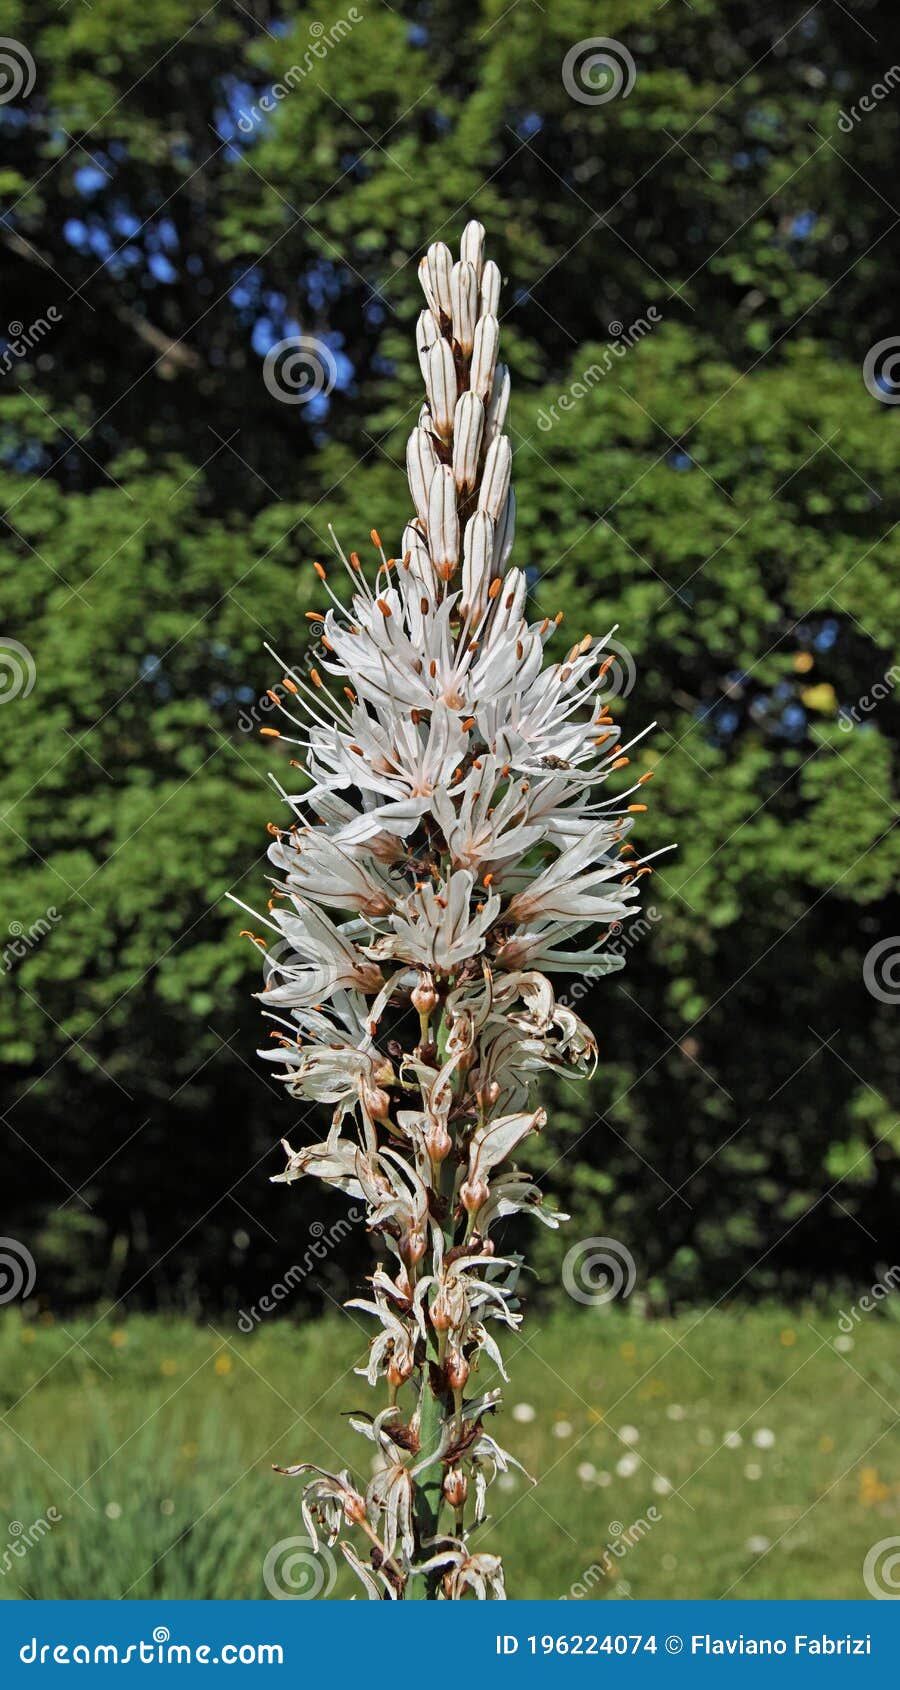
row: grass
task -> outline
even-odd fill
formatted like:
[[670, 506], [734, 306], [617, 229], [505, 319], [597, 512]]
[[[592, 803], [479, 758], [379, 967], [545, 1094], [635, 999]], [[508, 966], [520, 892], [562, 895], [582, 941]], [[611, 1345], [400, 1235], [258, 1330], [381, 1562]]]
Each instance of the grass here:
[[[652, 1323], [614, 1308], [568, 1310], [552, 1318], [533, 1315], [526, 1345], [515, 1339], [506, 1407], [492, 1429], [541, 1482], [504, 1478], [493, 1490], [489, 1542], [504, 1554], [511, 1596], [866, 1598], [862, 1562], [871, 1545], [900, 1531], [900, 1448], [892, 1436], [900, 1372], [894, 1321], [872, 1313], [860, 1319], [848, 1341], [837, 1323], [838, 1309], [734, 1308]], [[272, 1320], [247, 1337], [221, 1321], [208, 1328], [161, 1316], [26, 1322], [7, 1311], [0, 1338], [0, 1597], [260, 1597], [268, 1594], [261, 1571], [269, 1549], [302, 1534], [297, 1482], [271, 1474], [271, 1464], [311, 1459], [328, 1467], [354, 1464], [363, 1445], [342, 1418], [351, 1407], [371, 1406], [368, 1386], [352, 1374], [368, 1337], [350, 1318], [296, 1325]], [[322, 1594], [344, 1597], [359, 1589], [342, 1565]], [[298, 1589], [309, 1590], [310, 1568], [297, 1565]]]

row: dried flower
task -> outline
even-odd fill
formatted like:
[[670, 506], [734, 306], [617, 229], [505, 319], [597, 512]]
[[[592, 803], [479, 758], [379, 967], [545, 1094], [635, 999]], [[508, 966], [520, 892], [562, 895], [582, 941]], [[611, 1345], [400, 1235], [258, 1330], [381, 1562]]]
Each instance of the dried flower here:
[[[250, 935], [265, 954], [263, 1005], [274, 1036], [266, 1052], [291, 1095], [334, 1106], [326, 1139], [288, 1152], [283, 1184], [314, 1176], [365, 1205], [368, 1226], [386, 1252], [366, 1295], [348, 1304], [376, 1322], [364, 1377], [387, 1390], [388, 1407], [350, 1423], [375, 1446], [377, 1469], [367, 1486], [304, 1464], [280, 1470], [304, 1479], [303, 1516], [314, 1543], [318, 1525], [340, 1548], [371, 1599], [505, 1597], [500, 1558], [468, 1549], [469, 1532], [484, 1516], [488, 1486], [516, 1462], [484, 1427], [499, 1406], [500, 1392], [466, 1395], [483, 1353], [506, 1378], [498, 1337], [522, 1323], [517, 1291], [520, 1257], [499, 1254], [491, 1230], [505, 1218], [528, 1212], [553, 1229], [564, 1219], [515, 1160], [546, 1121], [532, 1094], [542, 1070], [592, 1073], [598, 1054], [590, 1028], [556, 996], [547, 974], [585, 969], [597, 977], [622, 965], [622, 953], [605, 950], [609, 929], [635, 914], [644, 861], [621, 850], [634, 818], [627, 796], [601, 795], [621, 760], [618, 729], [600, 700], [605, 643], [581, 639], [562, 662], [543, 661], [557, 621], [527, 621], [525, 575], [507, 566], [516, 528], [507, 417], [510, 373], [498, 360], [500, 272], [484, 255], [484, 229], [468, 224], [457, 264], [443, 243], [432, 244], [419, 269], [426, 300], [415, 334], [428, 399], [408, 442], [407, 470], [413, 509], [399, 560], [388, 558], [373, 530], [380, 561], [370, 584], [356, 554], [337, 554], [350, 583], [348, 605], [317, 564], [328, 600], [319, 633], [326, 656], [310, 680], [287, 666], [284, 742], [296, 746], [310, 781], [302, 795], [285, 794], [293, 825], [274, 831], [269, 856], [278, 878], [263, 938]], [[349, 1527], [367, 1539], [368, 1563], [341, 1534]], [[452, 1537], [441, 1528], [444, 1510], [452, 1512]]]

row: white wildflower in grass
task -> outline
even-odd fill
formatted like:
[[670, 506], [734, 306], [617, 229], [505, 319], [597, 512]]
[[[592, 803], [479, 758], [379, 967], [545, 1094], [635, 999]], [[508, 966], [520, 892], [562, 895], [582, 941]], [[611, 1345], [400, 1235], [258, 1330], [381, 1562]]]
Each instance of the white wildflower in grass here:
[[[528, 621], [524, 569], [510, 565], [516, 515], [506, 417], [510, 379], [498, 356], [500, 271], [483, 254], [484, 230], [473, 221], [465, 229], [458, 263], [442, 243], [431, 246], [419, 269], [426, 302], [417, 324], [417, 346], [427, 397], [406, 451], [412, 514], [397, 557], [388, 557], [375, 530], [372, 570], [336, 545], [336, 567], [317, 566], [325, 603], [310, 614], [326, 656], [308, 678], [285, 664], [279, 689], [285, 726], [264, 731], [289, 750], [276, 783], [290, 813], [268, 850], [275, 877], [263, 937], [252, 935], [265, 956], [263, 1003], [272, 1045], [265, 1052], [291, 1096], [333, 1105], [331, 1128], [322, 1142], [286, 1147], [285, 1184], [314, 1176], [362, 1204], [384, 1254], [366, 1293], [352, 1302], [375, 1326], [365, 1376], [382, 1401], [351, 1424], [368, 1443], [354, 1475], [299, 1465], [282, 1469], [304, 1481], [303, 1519], [312, 1541], [338, 1545], [372, 1600], [504, 1597], [501, 1560], [469, 1543], [495, 1477], [510, 1478], [520, 1465], [492, 1435], [501, 1392], [477, 1384], [480, 1363], [505, 1379], [501, 1340], [523, 1321], [516, 1287], [523, 1262], [491, 1236], [500, 1222], [524, 1212], [554, 1229], [564, 1220], [527, 1171], [528, 1143], [547, 1120], [532, 1094], [543, 1070], [591, 1075], [598, 1056], [592, 1031], [556, 993], [548, 975], [613, 972], [625, 959], [605, 940], [635, 913], [642, 877], [651, 871], [627, 839], [649, 773], [621, 795], [608, 782], [630, 759], [601, 694], [611, 655], [586, 635], [560, 661], [546, 662], [543, 650], [561, 618]], [[512, 1418], [531, 1418], [522, 1402]]]

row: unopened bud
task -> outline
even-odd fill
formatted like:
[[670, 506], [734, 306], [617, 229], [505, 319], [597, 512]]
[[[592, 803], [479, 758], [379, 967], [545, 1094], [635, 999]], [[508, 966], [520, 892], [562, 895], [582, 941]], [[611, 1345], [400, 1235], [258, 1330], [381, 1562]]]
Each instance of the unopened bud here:
[[444, 1496], [450, 1505], [456, 1509], [462, 1508], [465, 1503], [468, 1492], [468, 1481], [466, 1476], [458, 1466], [448, 1470], [444, 1476], [442, 1488]]

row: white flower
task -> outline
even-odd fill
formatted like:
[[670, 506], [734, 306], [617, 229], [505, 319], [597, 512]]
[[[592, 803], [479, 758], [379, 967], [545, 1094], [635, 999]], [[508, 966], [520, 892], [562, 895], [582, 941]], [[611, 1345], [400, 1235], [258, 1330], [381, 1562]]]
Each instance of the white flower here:
[[[341, 1538], [341, 1550], [370, 1600], [408, 1598], [415, 1578], [437, 1599], [506, 1597], [499, 1558], [470, 1548], [468, 1533], [486, 1518], [488, 1487], [524, 1470], [483, 1426], [500, 1393], [464, 1394], [480, 1360], [506, 1377], [501, 1340], [523, 1322], [519, 1254], [498, 1254], [493, 1229], [528, 1212], [553, 1229], [566, 1219], [516, 1159], [547, 1118], [534, 1096], [542, 1072], [590, 1075], [599, 1057], [590, 1027], [554, 993], [549, 976], [580, 971], [595, 981], [624, 965], [623, 949], [608, 940], [635, 911], [651, 859], [638, 857], [628, 838], [649, 768], [623, 793], [616, 780], [638, 740], [625, 745], [603, 699], [608, 640], [583, 636], [556, 662], [546, 658], [560, 618], [529, 620], [526, 570], [515, 565], [516, 507], [508, 432], [509, 368], [499, 361], [500, 269], [485, 256], [483, 227], [468, 223], [456, 262], [444, 242], [432, 242], [418, 268], [426, 300], [414, 336], [426, 394], [405, 453], [410, 505], [398, 553], [389, 556], [373, 528], [374, 570], [335, 543], [335, 566], [316, 564], [323, 604], [308, 611], [316, 627], [317, 667], [282, 665], [282, 729], [265, 729], [305, 777], [293, 792], [274, 782], [290, 814], [285, 828], [270, 827], [273, 884], [257, 945], [264, 955], [263, 1007], [272, 1035], [264, 1056], [291, 1096], [331, 1106], [327, 1136], [287, 1152], [282, 1184], [313, 1176], [360, 1203], [380, 1253], [366, 1294], [347, 1305], [376, 1323], [363, 1374], [390, 1402], [350, 1425], [374, 1447], [375, 1470], [363, 1494], [348, 1476], [302, 1465], [286, 1470], [307, 1478], [302, 1511], [314, 1543], [317, 1524], [334, 1544], [349, 1524], [367, 1538], [369, 1562]], [[628, 1449], [615, 1469], [622, 1478], [637, 1472], [641, 1458]], [[581, 1481], [606, 1486], [612, 1476], [582, 1462]], [[520, 1400], [511, 1417], [529, 1424], [536, 1411]], [[557, 1420], [555, 1436], [572, 1436], [571, 1423]], [[637, 1442], [637, 1428], [622, 1427], [623, 1444]]]

